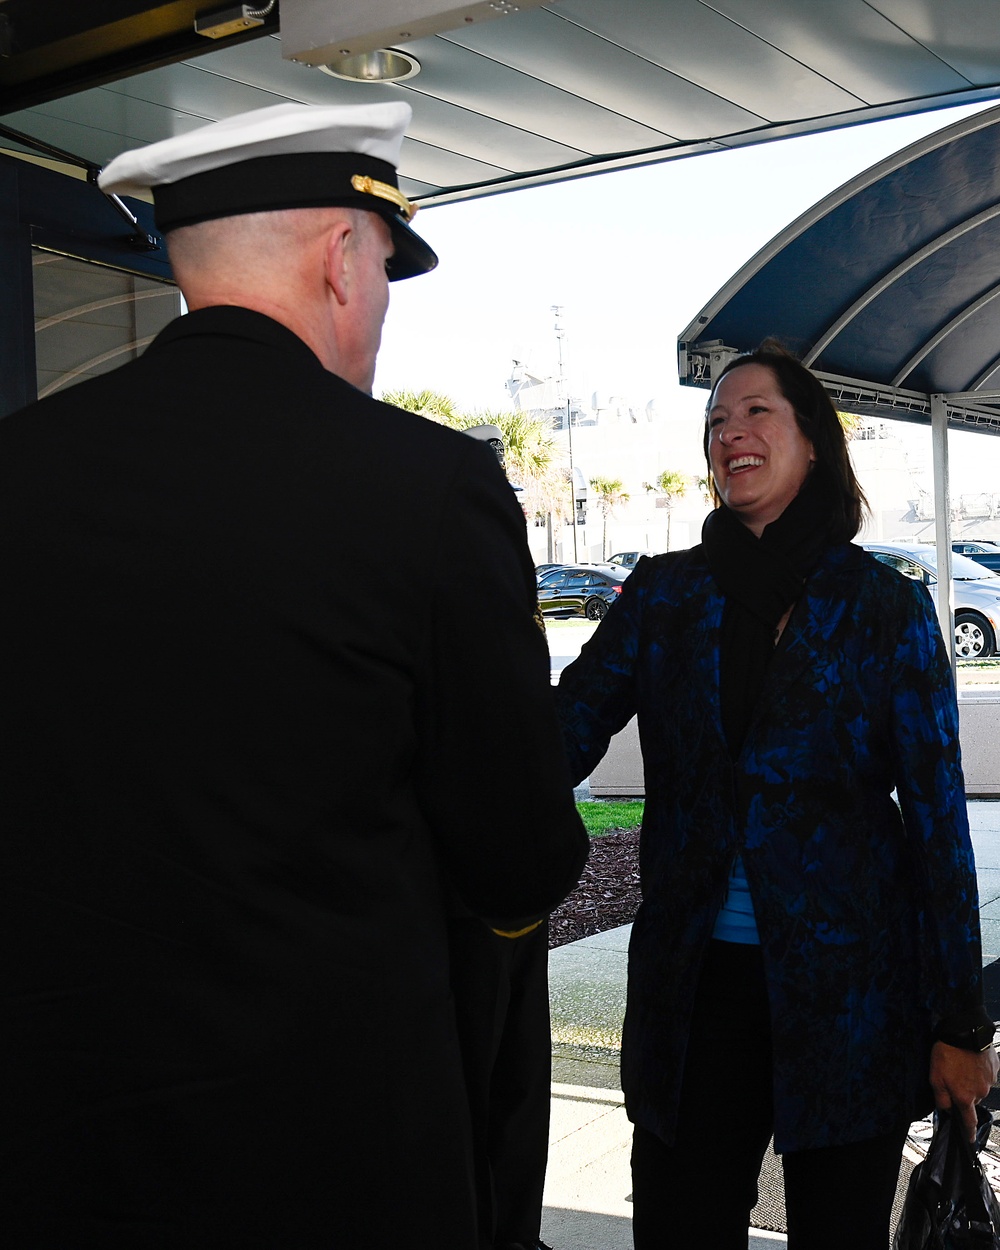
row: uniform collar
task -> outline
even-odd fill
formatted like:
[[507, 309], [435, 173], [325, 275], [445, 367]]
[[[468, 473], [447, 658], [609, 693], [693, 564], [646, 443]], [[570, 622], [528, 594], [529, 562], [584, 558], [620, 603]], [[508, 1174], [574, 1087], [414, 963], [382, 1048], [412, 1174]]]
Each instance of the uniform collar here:
[[[322, 364], [308, 345], [285, 326], [262, 313], [238, 306], [223, 305], [209, 307], [182, 315], [167, 325], [149, 345], [149, 352], [185, 339], [201, 337], [228, 337], [252, 342], [287, 353], [294, 352], [303, 355], [303, 364], [311, 361], [311, 366], [322, 369]], [[225, 364], [224, 348], [219, 347], [220, 363]]]

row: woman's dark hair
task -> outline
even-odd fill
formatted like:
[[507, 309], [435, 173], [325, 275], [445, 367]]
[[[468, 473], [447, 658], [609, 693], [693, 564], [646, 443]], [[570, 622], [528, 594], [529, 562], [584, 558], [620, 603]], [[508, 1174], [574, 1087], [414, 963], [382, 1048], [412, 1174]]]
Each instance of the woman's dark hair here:
[[[863, 516], [869, 510], [867, 501], [854, 473], [847, 447], [846, 435], [838, 413], [819, 379], [775, 338], [766, 338], [755, 351], [737, 356], [728, 363], [713, 384], [713, 395], [720, 379], [739, 367], [752, 364], [762, 365], [772, 372], [785, 399], [792, 405], [800, 430], [812, 444], [816, 454], [815, 474], [822, 474], [833, 501], [831, 539], [838, 542], [849, 541], [854, 538], [861, 527]], [[708, 462], [709, 427], [706, 419], [703, 447]], [[709, 462], [709, 477], [715, 502], [719, 502]]]

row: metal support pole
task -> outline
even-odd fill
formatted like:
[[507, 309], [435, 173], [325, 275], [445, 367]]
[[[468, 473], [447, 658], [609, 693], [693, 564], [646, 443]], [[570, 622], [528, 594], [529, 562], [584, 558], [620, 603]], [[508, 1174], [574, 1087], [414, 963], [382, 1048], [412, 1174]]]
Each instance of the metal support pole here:
[[571, 519], [573, 538], [573, 557], [574, 563], [578, 563], [576, 498], [573, 453], [571, 400], [567, 399], [566, 404], [570, 475], [571, 503]]
[[564, 329], [561, 323], [563, 308], [554, 304], [550, 309], [556, 318], [554, 329], [557, 341], [558, 359], [558, 376], [559, 398], [566, 396], [566, 413], [570, 474], [571, 508], [571, 520], [573, 539], [573, 562], [578, 563], [577, 517], [573, 454], [572, 419], [571, 401], [566, 392], [564, 375], [563, 344]]
[[947, 405], [943, 395], [934, 394], [930, 396], [934, 495], [935, 527], [938, 581], [937, 615], [950, 660], [954, 677], [956, 669], [954, 618], [954, 598], [952, 574], [948, 444]]

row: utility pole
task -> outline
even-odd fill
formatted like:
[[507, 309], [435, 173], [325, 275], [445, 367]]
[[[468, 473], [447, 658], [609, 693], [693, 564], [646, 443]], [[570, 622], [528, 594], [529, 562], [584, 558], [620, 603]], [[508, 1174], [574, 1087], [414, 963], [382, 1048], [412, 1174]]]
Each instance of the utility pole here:
[[574, 563], [578, 563], [577, 517], [574, 470], [571, 403], [565, 388], [563, 349], [564, 328], [562, 322], [563, 306], [554, 305], [550, 308], [556, 319], [554, 329], [557, 341], [558, 359], [558, 396], [560, 400], [565, 399], [570, 471], [571, 519], [573, 538], [573, 555]]

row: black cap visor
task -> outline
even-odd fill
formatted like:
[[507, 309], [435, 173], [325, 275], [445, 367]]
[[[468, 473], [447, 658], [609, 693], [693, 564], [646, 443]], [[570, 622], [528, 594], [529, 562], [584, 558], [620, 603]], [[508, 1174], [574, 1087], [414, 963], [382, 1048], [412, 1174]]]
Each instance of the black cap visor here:
[[428, 272], [438, 265], [438, 257], [431, 247], [400, 217], [394, 215], [387, 218], [396, 251], [387, 263], [387, 273], [390, 281], [397, 281]]

